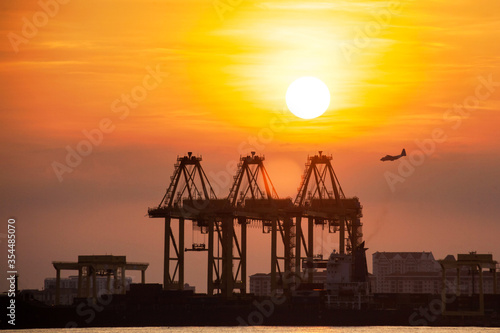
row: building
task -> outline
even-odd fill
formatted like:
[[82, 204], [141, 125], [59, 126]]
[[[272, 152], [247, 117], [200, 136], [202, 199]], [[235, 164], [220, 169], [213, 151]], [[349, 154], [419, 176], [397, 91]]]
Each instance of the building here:
[[53, 265], [56, 270], [55, 287], [55, 305], [60, 304], [61, 292], [61, 270], [69, 270], [78, 271], [77, 286], [77, 297], [92, 297], [95, 301], [98, 297], [98, 291], [99, 283], [97, 280], [98, 277], [105, 277], [106, 290], [111, 290], [115, 293], [125, 294], [126, 290], [126, 270], [141, 270], [141, 283], [145, 283], [145, 272], [149, 265], [148, 263], [133, 263], [127, 262], [125, 256], [102, 255], [94, 255], [88, 256], [83, 256], [78, 256], [78, 262], [53, 262]]
[[270, 296], [271, 294], [271, 275], [269, 272], [268, 274], [264, 273], [257, 273], [255, 274], [250, 276], [250, 293], [251, 293], [257, 296]]
[[[64, 305], [68, 305], [73, 304], [73, 300], [78, 297], [78, 276], [70, 276], [67, 278], [60, 278], [60, 291], [59, 304]], [[35, 294], [34, 293], [34, 298], [49, 305], [56, 305], [56, 278], [46, 278], [44, 281], [44, 290]], [[114, 288], [112, 283], [108, 291], [108, 279], [104, 276], [97, 276], [96, 279], [97, 291], [97, 295], [121, 293], [121, 289]], [[129, 291], [132, 278], [130, 277], [125, 277], [125, 290]], [[93, 289], [93, 280], [90, 280], [90, 288]]]
[[[373, 293], [410, 293], [433, 294], [440, 294], [443, 286], [443, 277], [441, 264], [445, 263], [446, 274], [445, 283], [447, 293], [453, 293], [458, 288], [461, 294], [466, 295], [478, 294], [480, 289], [480, 282], [478, 270], [466, 265], [455, 266], [456, 259], [453, 255], [449, 255], [443, 260], [436, 261], [431, 252], [377, 252], [373, 254], [373, 266], [372, 289]], [[483, 280], [483, 290], [485, 294], [494, 294], [495, 278], [494, 270], [482, 272]], [[491, 255], [486, 255], [490, 261], [492, 261]], [[496, 277], [498, 282], [500, 275]]]
[[[410, 293], [433, 294], [438, 294], [441, 289], [441, 272], [407, 272], [405, 273], [393, 273], [385, 276], [382, 285], [382, 289], [377, 289], [375, 293]], [[379, 279], [375, 278], [376, 284], [378, 285]]]
[[434, 279], [438, 278], [438, 285], [441, 269], [439, 264], [434, 258], [432, 252], [376, 252], [372, 255], [373, 263], [373, 277], [374, 285], [371, 286], [374, 293], [411, 293], [415, 292], [428, 293], [433, 293], [436, 287]]
[[[107, 276], [97, 276], [96, 278], [97, 290], [98, 294], [105, 292], [108, 293], [117, 293], [121, 291], [117, 288], [111, 284], [109, 291], [107, 284]], [[70, 276], [67, 278], [60, 278], [60, 285], [61, 289], [78, 289], [78, 276]], [[44, 290], [52, 289], [56, 289], [56, 278], [46, 278], [44, 281]], [[129, 287], [132, 282], [132, 277], [125, 277], [125, 289], [129, 291]], [[93, 288], [93, 280], [90, 280], [90, 288]]]

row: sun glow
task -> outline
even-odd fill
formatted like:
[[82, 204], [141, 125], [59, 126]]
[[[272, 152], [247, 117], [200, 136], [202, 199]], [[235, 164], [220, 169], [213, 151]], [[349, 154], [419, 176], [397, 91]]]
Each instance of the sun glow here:
[[324, 82], [314, 77], [301, 77], [290, 84], [287, 90], [286, 97], [286, 103], [290, 111], [295, 115], [303, 119], [312, 119], [320, 116], [327, 110], [330, 103], [330, 93], [328, 88]]

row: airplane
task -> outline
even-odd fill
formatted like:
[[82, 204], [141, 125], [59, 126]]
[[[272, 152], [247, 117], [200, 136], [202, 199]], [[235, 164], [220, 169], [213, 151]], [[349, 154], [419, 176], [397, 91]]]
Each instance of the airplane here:
[[379, 160], [383, 161], [393, 161], [398, 159], [404, 156], [406, 156], [406, 152], [405, 149], [403, 149], [400, 155], [393, 156], [391, 155], [387, 155]]

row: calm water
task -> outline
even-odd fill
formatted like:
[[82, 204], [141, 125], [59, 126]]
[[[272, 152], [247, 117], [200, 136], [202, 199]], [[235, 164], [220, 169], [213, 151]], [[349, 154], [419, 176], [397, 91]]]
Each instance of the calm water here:
[[[325, 332], [332, 333], [375, 333], [379, 332], [400, 333], [468, 333], [491, 332], [500, 332], [500, 328], [478, 328], [470, 327], [458, 328], [446, 327], [442, 328], [422, 327], [281, 327], [259, 326], [251, 327], [151, 327], [129, 328], [85, 328], [63, 329], [37, 329], [23, 330], [23, 332], [30, 333], [105, 333], [120, 333], [122, 332], [129, 333], [189, 333], [193, 332], [200, 333], [230, 333], [234, 332], [251, 333], [255, 332], [262, 333], [304, 333], [321, 333]], [[7, 330], [6, 332], [17, 332], [20, 330]]]

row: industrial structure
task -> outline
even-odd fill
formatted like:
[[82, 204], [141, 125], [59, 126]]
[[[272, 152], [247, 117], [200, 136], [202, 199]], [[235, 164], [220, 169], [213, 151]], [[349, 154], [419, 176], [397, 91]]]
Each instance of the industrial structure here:
[[[493, 294], [497, 294], [498, 290], [497, 269], [498, 262], [493, 260], [492, 254], [479, 254], [475, 252], [471, 252], [467, 254], [458, 254], [456, 260], [452, 255], [438, 261], [442, 268], [442, 283], [443, 287], [441, 291], [442, 302], [441, 304], [444, 314], [449, 315], [465, 316], [466, 315], [484, 315], [485, 310], [484, 285], [484, 270], [492, 274], [493, 286]], [[479, 307], [474, 310], [451, 310], [447, 309], [447, 293], [451, 293], [455, 292], [455, 296], [460, 297], [462, 287], [462, 281], [467, 279], [461, 278], [461, 271], [463, 268], [467, 268], [472, 278], [472, 295], [475, 291], [474, 275], [478, 272], [479, 288]], [[447, 280], [447, 271], [451, 270], [456, 276], [455, 290], [448, 290], [444, 287]]]
[[[82, 295], [82, 291], [78, 292], [79, 277], [76, 275], [72, 275], [65, 278], [60, 278], [59, 283], [60, 286], [57, 299], [58, 299], [58, 305], [69, 305], [74, 304], [75, 299], [83, 297]], [[33, 298], [48, 305], [56, 305], [56, 277], [49, 277], [44, 280], [44, 290], [33, 290], [31, 291]], [[121, 283], [116, 284], [114, 283], [109, 283], [108, 276], [96, 275], [97, 298], [102, 297], [102, 295], [119, 294], [123, 294]], [[129, 290], [132, 283], [132, 277], [125, 277], [125, 290]], [[94, 290], [93, 279], [90, 279], [90, 290]]]
[[[247, 293], [247, 227], [249, 223], [261, 224], [263, 233], [271, 235], [271, 289], [287, 291], [303, 279], [302, 268], [306, 271], [306, 282], [313, 282], [314, 226], [327, 227], [329, 232], [339, 234], [339, 246], [336, 253], [351, 255], [354, 262], [366, 266], [366, 260], [355, 260], [363, 257], [366, 250], [362, 241], [361, 206], [358, 197], [346, 198], [331, 163], [332, 157], [320, 153], [309, 157], [295, 199], [279, 197], [264, 166], [264, 157], [253, 153], [240, 158], [237, 171], [227, 197], [221, 199], [217, 197], [201, 165], [202, 158], [189, 153], [185, 156], [178, 157], [166, 193], [157, 207], [147, 209], [150, 218], [161, 218], [165, 219], [164, 276], [163, 287], [167, 290], [181, 290], [184, 285], [184, 251], [208, 251], [207, 274], [207, 295], [221, 294], [228, 298], [236, 292]], [[185, 247], [185, 221], [191, 221], [195, 230], [208, 236], [208, 244], [193, 243], [190, 249]], [[354, 275], [359, 280], [367, 281], [367, 269], [357, 269]], [[178, 223], [178, 234], [173, 233], [172, 223]], [[307, 229], [307, 240], [303, 228], [303, 224]], [[300, 267], [303, 260], [305, 267]]]
[[[227, 195], [219, 199], [201, 165], [202, 158], [191, 153], [178, 158], [165, 194], [157, 207], [148, 208], [148, 216], [164, 221], [164, 284], [144, 284], [147, 263], [127, 263], [125, 256], [78, 256], [78, 262], [52, 262], [58, 274], [48, 281], [51, 289], [45, 296], [53, 296], [55, 306], [47, 306], [36, 301], [41, 294], [34, 291], [16, 293], [16, 309], [24, 320], [18, 321], [22, 328], [88, 326], [102, 327], [121, 326], [147, 327], [264, 325], [269, 326], [402, 326], [415, 325], [438, 326], [500, 326], [497, 263], [490, 254], [461, 254], [436, 261], [431, 252], [375, 252], [374, 257], [374, 276], [368, 277], [365, 245], [362, 232], [362, 207], [357, 197], [346, 197], [332, 166], [332, 157], [320, 153], [309, 157], [295, 198], [280, 198], [264, 165], [265, 158], [254, 153], [241, 157]], [[185, 283], [186, 250], [207, 255], [207, 295], [195, 294], [195, 290]], [[248, 235], [265, 238], [269, 243], [270, 273], [247, 276], [247, 259], [255, 254], [247, 250]], [[338, 235], [338, 243], [326, 259], [316, 251], [323, 238], [315, 239], [315, 227]], [[125, 273], [129, 269], [142, 270], [142, 284], [131, 284], [127, 293]], [[74, 277], [61, 280], [61, 270], [78, 270], [77, 285]], [[0, 305], [8, 309], [13, 299], [5, 294], [0, 299]], [[192, 227], [192, 243], [186, 244], [185, 225]], [[102, 292], [122, 295], [106, 298], [104, 305], [99, 297]], [[261, 228], [262, 234], [252, 232], [246, 233], [249, 226]], [[60, 293], [67, 298], [66, 306], [61, 306]], [[375, 293], [370, 291], [370, 282], [374, 283]], [[437, 298], [437, 291], [441, 291], [441, 299]], [[248, 281], [251, 293], [247, 294]]]
[[[145, 272], [149, 265], [148, 263], [132, 263], [126, 261], [126, 256], [100, 255], [82, 255], [78, 257], [78, 262], [66, 262], [54, 261], [53, 265], [56, 270], [55, 297], [55, 304], [59, 305], [60, 301], [61, 283], [61, 270], [74, 270], [78, 271], [78, 287], [77, 296], [91, 298], [96, 301], [98, 294], [98, 289], [97, 276], [107, 277], [107, 290], [111, 292], [125, 294], [126, 288], [126, 270], [141, 270], [141, 283], [145, 283]], [[113, 276], [113, 282], [111, 279]]]

